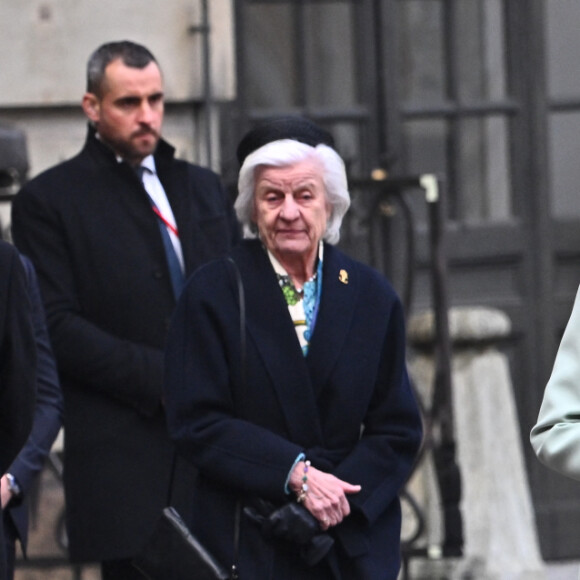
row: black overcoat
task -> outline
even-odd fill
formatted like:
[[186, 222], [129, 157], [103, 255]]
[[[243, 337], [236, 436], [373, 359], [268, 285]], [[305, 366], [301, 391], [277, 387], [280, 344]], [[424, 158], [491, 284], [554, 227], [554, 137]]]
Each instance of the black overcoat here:
[[[173, 448], [167, 435], [161, 396], [164, 348], [170, 317], [175, 306], [164, 249], [157, 221], [142, 185], [128, 164], [118, 162], [112, 151], [96, 138], [90, 127], [87, 142], [79, 155], [45, 172], [26, 184], [13, 202], [12, 227], [16, 245], [34, 262], [45, 304], [48, 325], [61, 379], [65, 406], [65, 489], [70, 555], [73, 561], [131, 558], [147, 539], [166, 499]], [[225, 254], [238, 230], [224, 190], [214, 172], [173, 158], [173, 148], [161, 140], [155, 154], [156, 167], [177, 221], [187, 274], [206, 260]], [[180, 475], [177, 480], [186, 487], [191, 481]]]
[[353, 513], [332, 531], [336, 546], [330, 558], [335, 571], [332, 575], [328, 562], [309, 570], [295, 551], [265, 541], [254, 524], [242, 517], [239, 565], [240, 578], [292, 579], [395, 580], [399, 569], [400, 508], [397, 496], [410, 471], [421, 440], [421, 420], [409, 383], [405, 361], [405, 335], [402, 306], [388, 282], [376, 272], [330, 246], [325, 246], [320, 309], [307, 357], [302, 354], [288, 310], [266, 253], [258, 241], [247, 241], [234, 249], [233, 257], [241, 272], [245, 292], [247, 351], [244, 376], [242, 371], [238, 294], [232, 264], [223, 258], [201, 267], [190, 280], [174, 316], [167, 347], [165, 388], [170, 430], [184, 456], [199, 469], [191, 528], [226, 565], [232, 561], [235, 504], [257, 496], [278, 503], [292, 500], [284, 491], [286, 478], [298, 454], [303, 452], [313, 465], [351, 483], [363, 485], [360, 492], [349, 497]]

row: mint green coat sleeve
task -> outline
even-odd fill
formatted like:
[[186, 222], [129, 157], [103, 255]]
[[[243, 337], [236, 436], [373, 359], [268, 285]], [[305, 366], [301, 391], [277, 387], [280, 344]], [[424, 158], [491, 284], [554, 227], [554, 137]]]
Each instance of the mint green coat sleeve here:
[[537, 422], [531, 431], [530, 440], [538, 459], [547, 466], [562, 474], [580, 481], [580, 289], [578, 290], [571, 315], [563, 335], [556, 357], [551, 376], [546, 386]]

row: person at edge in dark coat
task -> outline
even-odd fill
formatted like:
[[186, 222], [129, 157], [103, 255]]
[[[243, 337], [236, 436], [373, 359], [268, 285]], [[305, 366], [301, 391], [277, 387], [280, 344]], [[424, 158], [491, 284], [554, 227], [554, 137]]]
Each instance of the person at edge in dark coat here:
[[[36, 391], [36, 367], [37, 353], [32, 318], [32, 305], [27, 290], [26, 274], [19, 255], [15, 248], [5, 241], [0, 240], [0, 472], [4, 475], [26, 442], [32, 428], [35, 409]], [[4, 530], [4, 526], [0, 524], [0, 579], [4, 580], [8, 577]]]
[[[130, 562], [149, 539], [166, 502], [174, 447], [167, 432], [162, 392], [164, 351], [169, 322], [184, 281], [201, 263], [226, 254], [239, 235], [235, 214], [217, 174], [174, 157], [174, 148], [161, 138], [164, 109], [164, 90], [161, 69], [148, 48], [127, 40], [103, 44], [90, 57], [87, 68], [87, 90], [82, 99], [82, 108], [89, 121], [86, 143], [78, 155], [40, 174], [24, 186], [13, 201], [12, 230], [16, 246], [32, 260], [37, 272], [63, 393], [65, 418], [64, 478], [69, 556], [74, 563], [100, 561], [103, 580], [142, 578]], [[172, 497], [176, 508], [185, 511], [195, 472], [185, 461], [178, 467]]]
[[[337, 250], [340, 224], [350, 202], [344, 165], [328, 133], [304, 118], [275, 119], [249, 131], [238, 147], [240, 166], [236, 211], [247, 239], [231, 251], [231, 259], [217, 259], [199, 268], [189, 280], [174, 315], [166, 350], [165, 391], [169, 428], [181, 454], [199, 470], [193, 497], [193, 514], [188, 523], [200, 542], [224, 565], [236, 564], [240, 579], [311, 580], [396, 580], [400, 567], [401, 510], [398, 495], [412, 469], [422, 438], [422, 420], [410, 385], [405, 360], [406, 341], [403, 308], [393, 288], [381, 274]], [[244, 301], [241, 305], [236, 270], [242, 278]]]
[[26, 291], [30, 302], [33, 327], [37, 353], [36, 380], [36, 400], [33, 425], [31, 433], [23, 448], [0, 479], [0, 499], [3, 512], [4, 537], [7, 559], [7, 570], [6, 579], [11, 580], [14, 576], [16, 542], [19, 541], [24, 555], [26, 555], [30, 503], [29, 498], [32, 487], [42, 468], [62, 425], [62, 397], [55, 363], [46, 326], [45, 315], [35, 272], [31, 262], [26, 257], [20, 256], [26, 273]]

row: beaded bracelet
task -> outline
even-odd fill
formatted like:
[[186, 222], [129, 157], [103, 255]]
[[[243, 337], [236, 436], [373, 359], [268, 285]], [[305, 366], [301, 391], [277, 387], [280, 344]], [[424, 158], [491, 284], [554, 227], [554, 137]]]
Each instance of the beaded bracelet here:
[[297, 495], [297, 502], [302, 503], [305, 501], [308, 489], [308, 483], [307, 485], [308, 476], [307, 476], [309, 468], [312, 463], [308, 460], [304, 461], [304, 466], [302, 480], [302, 484], [300, 490]]

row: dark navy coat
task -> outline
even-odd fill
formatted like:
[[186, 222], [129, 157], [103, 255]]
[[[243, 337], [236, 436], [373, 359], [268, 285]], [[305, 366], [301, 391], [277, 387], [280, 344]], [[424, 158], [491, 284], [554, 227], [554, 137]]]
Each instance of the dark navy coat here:
[[330, 246], [325, 245], [321, 305], [307, 357], [303, 356], [288, 310], [266, 253], [258, 241], [246, 241], [231, 254], [242, 273], [245, 295], [247, 348], [245, 380], [241, 368], [238, 292], [232, 266], [225, 258], [201, 267], [191, 279], [175, 312], [167, 348], [165, 389], [170, 431], [182, 454], [200, 470], [193, 500], [192, 530], [226, 565], [232, 561], [235, 501], [259, 497], [278, 503], [295, 500], [284, 492], [286, 477], [300, 452], [316, 467], [363, 488], [358, 494], [348, 496], [353, 512], [332, 531], [336, 544], [328, 559], [313, 568], [306, 568], [295, 549], [264, 540], [255, 524], [242, 517], [239, 564], [240, 578], [376, 580], [395, 580], [400, 566], [400, 510], [398, 493], [409, 474], [421, 440], [421, 420], [406, 372], [403, 310], [394, 290], [381, 275]]

